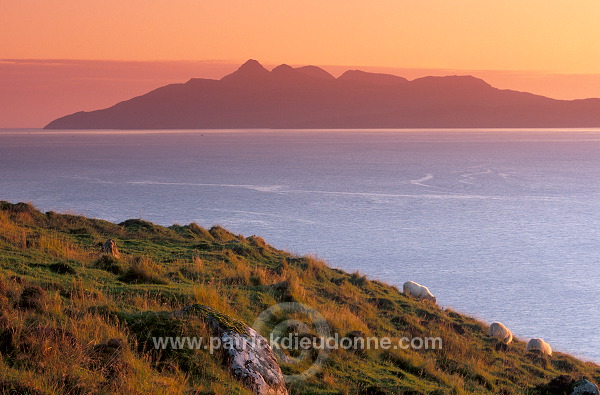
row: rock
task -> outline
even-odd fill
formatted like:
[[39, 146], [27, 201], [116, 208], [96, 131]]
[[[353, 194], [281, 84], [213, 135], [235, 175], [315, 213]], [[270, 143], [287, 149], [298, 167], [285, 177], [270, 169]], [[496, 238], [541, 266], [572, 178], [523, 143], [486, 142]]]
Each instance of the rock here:
[[102, 247], [102, 252], [105, 254], [115, 257], [115, 258], [119, 258], [120, 254], [119, 252], [115, 241], [111, 239], [108, 239], [104, 244]]
[[241, 335], [234, 332], [227, 332], [222, 335], [224, 343], [237, 345], [227, 351], [231, 357], [230, 367], [234, 375], [239, 378], [256, 394], [266, 394], [281, 395], [288, 394], [282, 372], [266, 339], [251, 328], [247, 328], [248, 336]]
[[591, 382], [586, 379], [582, 379], [574, 383], [573, 389], [570, 395], [599, 395], [599, 391], [597, 386]]
[[282, 371], [267, 340], [253, 329], [236, 320], [230, 318], [206, 306], [195, 304], [172, 314], [179, 317], [190, 315], [199, 316], [207, 323], [214, 335], [220, 337], [226, 351], [226, 363], [234, 376], [243, 382], [245, 386], [258, 395], [288, 395]]

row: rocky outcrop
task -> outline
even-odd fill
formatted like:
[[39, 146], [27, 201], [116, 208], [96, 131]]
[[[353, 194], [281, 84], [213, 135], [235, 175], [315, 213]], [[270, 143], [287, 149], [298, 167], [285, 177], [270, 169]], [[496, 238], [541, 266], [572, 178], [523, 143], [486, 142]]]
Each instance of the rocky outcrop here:
[[102, 253], [109, 255], [115, 258], [119, 258], [120, 254], [115, 241], [111, 239], [108, 239], [104, 244], [102, 247]]
[[[118, 314], [118, 319], [122, 321], [137, 339], [139, 352], [147, 353], [157, 366], [168, 360], [177, 364], [183, 371], [192, 375], [204, 372], [206, 353], [197, 354], [199, 349], [210, 350], [211, 358], [221, 358], [224, 366], [239, 383], [257, 395], [288, 395], [284, 376], [273, 352], [267, 340], [253, 329], [241, 322], [206, 306], [195, 304], [176, 311], [149, 311]], [[159, 339], [188, 338], [193, 333], [198, 334], [199, 323], [208, 331], [202, 330], [202, 346], [195, 347], [175, 346], [158, 346]], [[103, 349], [109, 347], [108, 343], [99, 347]]]
[[586, 379], [582, 379], [574, 383], [573, 388], [571, 395], [599, 395], [599, 391], [597, 386], [593, 383]]
[[184, 317], [190, 315], [198, 316], [206, 322], [212, 331], [214, 336], [218, 336], [225, 347], [227, 356], [225, 362], [235, 377], [242, 381], [246, 387], [252, 390], [255, 394], [276, 395], [288, 395], [282, 371], [276, 360], [273, 352], [267, 340], [253, 329], [208, 307], [194, 304], [172, 314], [177, 317]]

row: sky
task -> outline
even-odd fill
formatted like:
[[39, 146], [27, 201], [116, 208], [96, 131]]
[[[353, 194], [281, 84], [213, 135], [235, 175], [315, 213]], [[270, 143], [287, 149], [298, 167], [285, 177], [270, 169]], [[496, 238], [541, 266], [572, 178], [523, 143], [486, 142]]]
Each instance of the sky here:
[[0, 127], [38, 127], [56, 117], [70, 112], [100, 108], [170, 82], [183, 82], [192, 77], [220, 78], [251, 57], [264, 64], [319, 65], [336, 75], [349, 68], [390, 72], [412, 78], [425, 75], [468, 74], [479, 76], [497, 87], [528, 91], [562, 99], [600, 97], [600, 1], [596, 0], [502, 0], [343, 0], [252, 0], [112, 0], [92, 1], [70, 0], [1, 0], [0, 5], [0, 60], [0, 123]]

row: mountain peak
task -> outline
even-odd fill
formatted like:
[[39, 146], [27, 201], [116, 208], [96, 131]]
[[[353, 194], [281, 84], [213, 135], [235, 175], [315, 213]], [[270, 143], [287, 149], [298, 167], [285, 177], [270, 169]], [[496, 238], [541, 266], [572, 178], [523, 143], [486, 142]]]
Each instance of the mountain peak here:
[[304, 66], [295, 68], [295, 70], [301, 73], [312, 77], [332, 80], [336, 78], [323, 69], [320, 68], [316, 66], [310, 65], [306, 66]]
[[287, 73], [294, 72], [294, 69], [290, 66], [286, 64], [281, 64], [273, 69], [271, 72], [276, 74], [281, 73]]
[[259, 71], [266, 70], [258, 61], [253, 59], [249, 59], [243, 64], [238, 68], [238, 71]]
[[269, 74], [269, 71], [262, 66], [259, 62], [253, 59], [250, 59], [243, 64], [233, 73], [226, 76], [221, 79], [223, 81], [233, 80], [237, 80], [241, 78], [246, 79], [251, 78], [262, 77]]

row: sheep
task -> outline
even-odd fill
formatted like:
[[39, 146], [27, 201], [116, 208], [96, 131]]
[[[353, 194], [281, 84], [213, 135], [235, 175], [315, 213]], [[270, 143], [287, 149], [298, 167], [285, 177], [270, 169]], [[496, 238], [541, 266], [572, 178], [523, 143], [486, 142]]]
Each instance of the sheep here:
[[551, 356], [552, 354], [552, 349], [550, 345], [543, 340], [538, 338], [531, 338], [527, 344], [526, 349], [527, 351], [536, 350], [540, 352], [541, 354]]
[[407, 296], [411, 296], [417, 299], [421, 299], [433, 301], [431, 302], [436, 303], [436, 299], [426, 286], [421, 285], [412, 281], [404, 282], [403, 289], [403, 293], [407, 295]]
[[513, 334], [506, 326], [499, 322], [495, 322], [490, 325], [489, 330], [489, 336], [497, 339], [505, 344], [510, 344], [513, 339]]

